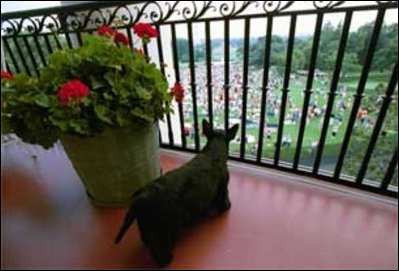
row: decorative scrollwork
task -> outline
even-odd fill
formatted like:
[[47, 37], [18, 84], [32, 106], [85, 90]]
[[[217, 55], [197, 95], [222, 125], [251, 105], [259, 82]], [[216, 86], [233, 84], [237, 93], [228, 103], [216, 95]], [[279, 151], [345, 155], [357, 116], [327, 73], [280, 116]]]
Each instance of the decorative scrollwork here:
[[91, 25], [97, 27], [99, 27], [107, 24], [107, 20], [104, 15], [100, 9], [93, 9], [89, 11], [89, 12], [86, 16], [86, 20], [84, 21], [84, 25]]
[[220, 4], [219, 9], [220, 15], [223, 17], [233, 17], [241, 14], [245, 12], [251, 5], [255, 5], [256, 7], [259, 5], [258, 1], [241, 1], [243, 2], [240, 6], [236, 5], [236, 1], [225, 1], [224, 3]]
[[[94, 7], [90, 9], [77, 12], [76, 9], [68, 9], [68, 7], [61, 7], [52, 9], [50, 13], [39, 15], [32, 17], [28, 16], [29, 12], [19, 18], [21, 13], [14, 17], [2, 15], [2, 35], [9, 36], [23, 34], [39, 34], [43, 32], [72, 31], [81, 31], [91, 29], [95, 29], [100, 26], [107, 25], [124, 26], [129, 27], [140, 21], [156, 24], [161, 24], [173, 22], [181, 22], [201, 20], [210, 18], [215, 19], [222, 19], [258, 15], [276, 14], [294, 11], [299, 14], [304, 11], [308, 12], [312, 8], [316, 10], [329, 10], [344, 7], [347, 1], [311, 1], [311, 6], [305, 9], [302, 1], [172, 1], [150, 1], [135, 3], [135, 1], [126, 1], [125, 4], [103, 7]], [[398, 1], [373, 1], [376, 8], [381, 6], [394, 7], [398, 6]], [[354, 10], [361, 10], [362, 6], [347, 5]], [[369, 10], [371, 4], [367, 4]]]
[[219, 11], [222, 16], [225, 17], [230, 16], [228, 15], [233, 14], [236, 9], [236, 6], [235, 1], [226, 1], [228, 2], [222, 3], [219, 7]]
[[121, 5], [116, 8], [111, 12], [110, 11], [110, 15], [108, 19], [108, 24], [112, 24], [117, 19], [119, 20], [118, 23], [121, 24], [125, 25], [129, 25], [133, 24], [133, 16], [129, 8], [125, 5]]
[[76, 31], [83, 30], [85, 25], [85, 15], [81, 13], [71, 13], [66, 16], [66, 26], [67, 26], [69, 30]]
[[345, 1], [313, 1], [313, 4], [316, 9], [331, 9], [335, 7], [339, 6], [345, 3]]
[[295, 1], [286, 1], [288, 2], [282, 5], [282, 1], [264, 1], [263, 8], [265, 12], [270, 13], [276, 12], [280, 12], [289, 8]]
[[[154, 2], [149, 2], [144, 5], [143, 6], [139, 13], [141, 15], [136, 18], [135, 22], [139, 21], [141, 17], [145, 18], [149, 18], [152, 23], [154, 23], [163, 20], [164, 16], [170, 12], [172, 8], [170, 7], [169, 2], [167, 6], [166, 4], [166, 9], [164, 10], [161, 5], [156, 1]], [[154, 9], [149, 12], [149, 14], [145, 13], [146, 8], [150, 9], [151, 7]]]
[[197, 6], [195, 2], [196, 1], [185, 1], [191, 3], [191, 8], [187, 7], [187, 6], [182, 9], [182, 14], [184, 18], [184, 19], [188, 20], [190, 19], [194, 19], [197, 15], [198, 9], [197, 11]]
[[2, 34], [11, 36], [14, 35], [18, 34], [18, 33], [15, 21], [10, 20], [6, 20], [8, 21], [2, 22]]
[[59, 30], [60, 28], [60, 24], [58, 20], [52, 15], [47, 15], [49, 16], [44, 16], [40, 21], [40, 23], [38, 20], [38, 27], [39, 25], [38, 31], [39, 33], [44, 31], [44, 29], [51, 32], [55, 32]]

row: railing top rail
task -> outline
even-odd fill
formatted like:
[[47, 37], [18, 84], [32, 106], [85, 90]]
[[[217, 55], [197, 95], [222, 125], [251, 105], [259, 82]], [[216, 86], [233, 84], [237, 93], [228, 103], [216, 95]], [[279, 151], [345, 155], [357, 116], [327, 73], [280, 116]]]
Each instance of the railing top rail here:
[[108, 8], [117, 6], [121, 5], [140, 4], [147, 2], [148, 1], [96, 1], [96, 3], [91, 2], [87, 2], [83, 3], [70, 5], [66, 6], [58, 6], [47, 8], [34, 9], [28, 10], [11, 12], [1, 13], [1, 20], [3, 21], [13, 19], [21, 19], [38, 16], [41, 16], [49, 14], [65, 13], [72, 12], [84, 11], [89, 10], [95, 7], [97, 9]]

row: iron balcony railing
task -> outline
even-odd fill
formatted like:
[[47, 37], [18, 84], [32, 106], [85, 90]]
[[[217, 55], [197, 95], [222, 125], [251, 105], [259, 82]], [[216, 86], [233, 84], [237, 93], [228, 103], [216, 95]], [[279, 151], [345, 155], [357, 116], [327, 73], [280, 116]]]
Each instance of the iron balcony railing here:
[[[238, 141], [239, 147], [230, 150], [229, 157], [233, 160], [280, 170], [395, 197], [398, 197], [397, 186], [390, 183], [397, 178], [397, 125], [396, 130], [396, 144], [388, 161], [383, 162], [385, 171], [379, 180], [367, 180], [366, 175], [379, 139], [386, 133], [383, 129], [388, 112], [397, 101], [397, 54], [392, 56], [391, 77], [386, 79], [385, 94], [380, 97], [379, 109], [371, 130], [359, 168], [354, 176], [346, 176], [342, 171], [350, 146], [350, 141], [355, 140], [353, 132], [356, 127], [371, 69], [386, 14], [393, 11], [397, 17], [398, 1], [369, 1], [365, 3], [349, 1], [301, 1], [98, 1], [94, 3], [1, 14], [2, 34], [2, 46], [5, 56], [4, 66], [13, 73], [24, 72], [30, 75], [37, 75], [41, 72], [38, 67], [46, 64], [46, 56], [56, 50], [82, 45], [82, 33], [94, 33], [99, 26], [112, 25], [126, 32], [132, 49], [137, 39], [130, 28], [139, 21], [150, 22], [158, 29], [160, 35], [150, 47], [144, 46], [145, 53], [149, 55], [171, 82], [186, 82], [188, 76], [188, 102], [178, 104], [176, 117], [167, 114], [166, 122], [161, 124], [163, 128], [161, 147], [195, 153], [199, 151], [203, 140], [198, 125], [201, 116], [205, 115], [213, 126], [227, 128], [231, 122], [232, 111], [239, 109], [238, 117], [241, 129]], [[335, 145], [337, 149], [335, 165], [326, 171], [321, 168], [323, 157], [330, 140], [328, 135], [338, 93], [353, 17], [362, 12], [375, 12], [376, 16], [362, 56], [362, 65], [347, 115], [341, 142]], [[315, 96], [315, 81], [318, 71], [317, 66], [318, 54], [324, 44], [320, 43], [326, 16], [339, 14], [343, 17], [334, 62], [327, 76], [330, 82], [324, 95], [326, 100], [320, 120], [320, 128], [311, 163], [306, 166], [301, 161], [310, 114]], [[287, 152], [291, 159], [282, 158], [282, 154], [291, 142], [284, 135], [289, 106], [292, 102], [293, 81], [296, 41], [296, 32], [304, 26], [298, 22], [303, 16], [314, 16], [315, 20], [308, 60], [307, 71], [302, 71], [305, 79], [297, 130], [296, 145], [291, 153]], [[281, 82], [278, 86], [281, 95], [275, 95], [276, 85], [272, 77], [275, 68], [271, 60], [273, 56], [274, 28], [282, 17], [289, 22], [286, 44], [284, 72], [280, 72]], [[258, 70], [261, 77], [257, 91], [250, 85], [252, 44], [251, 29], [259, 27], [257, 19], [264, 19], [264, 32], [262, 64]], [[238, 21], [243, 25], [241, 57], [232, 61], [233, 24]], [[271, 140], [268, 111], [272, 105], [269, 100], [272, 93], [277, 99], [278, 111], [277, 115], [278, 123], [273, 129], [276, 136], [271, 148], [266, 142]], [[221, 58], [217, 71], [214, 67], [212, 30], [216, 23], [222, 33]], [[180, 27], [186, 28], [185, 40], [188, 51], [188, 62], [183, 66], [178, 41], [181, 36]], [[196, 61], [196, 48], [199, 42], [198, 25], [204, 30], [204, 62]], [[259, 116], [248, 116], [250, 99], [254, 96], [259, 97]], [[232, 86], [232, 81], [237, 75], [238, 62], [240, 90]], [[189, 133], [192, 137], [187, 136], [187, 115], [193, 124]], [[233, 94], [240, 91], [238, 104], [232, 104]], [[255, 143], [248, 143], [249, 132], [255, 135]], [[195, 80], [201, 75], [206, 85], [199, 85]], [[248, 121], [257, 123], [256, 128], [248, 128]], [[252, 144], [254, 151], [248, 154], [247, 146]], [[215, 106], [223, 108], [215, 115]], [[222, 87], [217, 88], [214, 80], [218, 80]], [[173, 69], [169, 75], [166, 69]], [[208, 112], [203, 114], [200, 108]]]

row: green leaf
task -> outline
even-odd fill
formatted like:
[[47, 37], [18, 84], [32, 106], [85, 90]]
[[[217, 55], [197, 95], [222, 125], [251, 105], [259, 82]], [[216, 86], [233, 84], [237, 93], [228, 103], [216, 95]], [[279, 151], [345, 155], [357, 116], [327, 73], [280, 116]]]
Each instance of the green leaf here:
[[92, 90], [96, 90], [107, 86], [104, 81], [100, 80], [99, 80], [92, 75], [90, 77], [91, 84], [91, 88]]
[[117, 91], [121, 98], [124, 99], [122, 98], [127, 98], [129, 97], [131, 93], [129, 92], [130, 91], [124, 88], [118, 88]]
[[127, 115], [125, 111], [123, 109], [120, 109], [116, 110], [116, 121], [118, 124], [118, 125], [122, 127], [127, 125], [128, 123], [129, 125], [129, 120], [127, 119]]
[[76, 132], [83, 135], [88, 134], [87, 127], [87, 121], [83, 119], [80, 119], [76, 120], [71, 120], [69, 123], [71, 127]]
[[107, 65], [107, 67], [109, 67], [119, 71], [122, 71], [122, 66], [120, 65], [110, 64], [112, 65]]
[[137, 107], [135, 108], [130, 111], [132, 115], [139, 118], [150, 122], [153, 121], [154, 118], [145, 113], [140, 107]]
[[140, 99], [148, 101], [151, 99], [151, 94], [147, 89], [142, 87], [137, 87], [139, 88], [136, 88], [137, 97]]
[[105, 79], [109, 86], [114, 87], [115, 85], [115, 76], [113, 72], [109, 72], [107, 73], [102, 77]]
[[81, 102], [86, 106], [88, 106], [92, 104], [92, 100], [87, 98], [86, 96]]
[[68, 120], [63, 119], [59, 119], [55, 118], [52, 116], [49, 117], [50, 122], [61, 130], [61, 131], [66, 132], [68, 129], [69, 123], [68, 125]]
[[1, 117], [1, 133], [3, 134], [7, 134], [12, 133], [12, 128], [10, 124], [10, 118], [7, 116], [2, 114]]
[[112, 95], [108, 94], [110, 93], [104, 92], [103, 93], [103, 97], [107, 100], [112, 100], [113, 99]]
[[109, 124], [113, 124], [112, 123], [111, 119], [107, 116], [108, 114], [108, 108], [104, 105], [100, 105], [96, 104], [98, 105], [94, 105], [94, 110], [96, 114], [97, 117], [101, 120]]
[[50, 105], [50, 100], [48, 96], [46, 94], [42, 93], [37, 95], [36, 96], [35, 103], [40, 106], [43, 107], [48, 108]]

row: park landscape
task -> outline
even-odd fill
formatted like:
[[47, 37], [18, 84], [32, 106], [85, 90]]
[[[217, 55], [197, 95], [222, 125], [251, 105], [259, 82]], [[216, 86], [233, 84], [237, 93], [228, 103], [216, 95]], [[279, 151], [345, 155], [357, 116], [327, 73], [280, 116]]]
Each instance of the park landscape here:
[[[357, 115], [342, 173], [349, 178], [357, 174], [382, 103], [383, 98], [397, 57], [397, 24], [383, 25], [364, 92], [360, 109]], [[373, 23], [368, 23], [349, 33], [344, 59], [322, 158], [321, 167], [327, 174], [332, 174], [337, 160], [351, 110], [367, 49], [373, 29]], [[342, 28], [341, 24], [334, 26], [329, 23], [323, 25], [314, 79], [301, 152], [300, 165], [310, 168], [314, 162], [330, 89], [332, 76]], [[292, 162], [295, 152], [307, 79], [307, 72], [313, 37], [295, 37], [288, 96], [284, 122], [280, 160], [289, 167]], [[273, 34], [271, 43], [270, 64], [262, 158], [267, 161], [274, 158], [280, 114], [282, 87], [284, 76], [287, 45], [287, 37]], [[247, 159], [256, 159], [260, 120], [265, 36], [250, 40], [249, 59], [246, 134], [245, 155]], [[397, 145], [397, 89], [396, 89], [379, 139], [366, 175], [367, 180], [381, 180], [391, 158], [392, 152]], [[243, 39], [232, 39], [230, 43], [230, 62], [229, 123], [241, 123], [242, 106], [243, 52]], [[213, 117], [215, 127], [224, 128], [224, 72], [223, 39], [211, 39]], [[186, 90], [186, 98], [183, 105], [186, 129], [190, 131], [187, 137], [188, 147], [195, 147], [193, 124], [194, 120], [190, 86], [191, 82], [187, 39], [178, 39], [181, 78]], [[195, 59], [198, 120], [208, 117], [206, 54], [204, 43], [198, 43], [194, 51]], [[238, 155], [240, 150], [240, 132], [230, 146], [230, 155]], [[201, 146], [205, 145], [205, 138], [201, 135]], [[393, 183], [397, 186], [397, 168]]]

